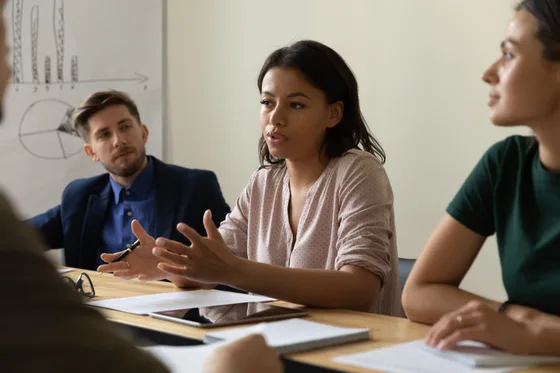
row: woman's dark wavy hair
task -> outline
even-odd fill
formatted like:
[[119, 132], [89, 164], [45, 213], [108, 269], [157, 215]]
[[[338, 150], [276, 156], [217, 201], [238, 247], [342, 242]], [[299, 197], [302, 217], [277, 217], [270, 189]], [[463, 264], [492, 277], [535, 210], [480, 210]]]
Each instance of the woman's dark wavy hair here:
[[536, 36], [544, 45], [543, 53], [543, 57], [550, 61], [560, 61], [560, 1], [556, 0], [523, 0], [515, 8], [517, 11], [524, 10], [532, 14], [538, 20], [538, 28]]
[[[266, 60], [259, 74], [257, 84], [261, 94], [263, 78], [269, 70], [276, 67], [297, 69], [306, 77], [311, 84], [323, 91], [329, 104], [341, 101], [344, 105], [343, 115], [339, 123], [335, 126], [327, 129], [321, 149], [325, 149], [328, 158], [339, 157], [348, 150], [360, 148], [376, 156], [380, 162], [385, 163], [386, 155], [382, 147], [369, 130], [360, 110], [358, 92], [358, 84], [351, 70], [340, 55], [327, 46], [315, 41], [303, 40], [274, 51]], [[269, 151], [265, 139], [261, 136], [259, 143], [259, 153], [261, 165], [270, 164], [282, 164], [284, 160], [273, 157]]]

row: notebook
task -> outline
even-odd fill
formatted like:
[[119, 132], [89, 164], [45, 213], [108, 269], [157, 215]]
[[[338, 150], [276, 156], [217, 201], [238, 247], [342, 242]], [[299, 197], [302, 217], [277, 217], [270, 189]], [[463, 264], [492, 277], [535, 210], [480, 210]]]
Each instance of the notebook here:
[[366, 328], [345, 328], [299, 319], [291, 319], [282, 321], [263, 323], [248, 327], [234, 329], [207, 333], [204, 338], [204, 343], [211, 343], [219, 341], [227, 341], [240, 338], [246, 335], [257, 333], [262, 334], [268, 345], [274, 348], [281, 354], [286, 354], [304, 351], [317, 348], [370, 339], [370, 330]]
[[560, 356], [526, 355], [516, 355], [491, 348], [484, 344], [471, 341], [466, 341], [461, 343], [452, 350], [441, 351], [437, 349], [425, 345], [424, 348], [440, 357], [458, 362], [468, 366], [477, 367], [518, 367], [536, 365], [560, 364]]

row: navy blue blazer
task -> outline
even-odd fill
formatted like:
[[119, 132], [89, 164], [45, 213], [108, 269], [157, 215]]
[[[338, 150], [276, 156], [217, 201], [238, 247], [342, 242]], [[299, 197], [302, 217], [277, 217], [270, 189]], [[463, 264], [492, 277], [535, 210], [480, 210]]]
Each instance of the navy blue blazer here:
[[[109, 173], [97, 176], [73, 181], [63, 191], [61, 204], [27, 221], [40, 230], [49, 248], [64, 248], [65, 264], [72, 267], [95, 270], [98, 250], [103, 246], [102, 233], [107, 217], [109, 204], [113, 196]], [[202, 220], [204, 211], [210, 208], [216, 226], [223, 220], [230, 209], [223, 197], [216, 175], [211, 171], [185, 168], [164, 163], [154, 157], [150, 157], [154, 163], [154, 181], [156, 186], [155, 209], [155, 232], [148, 232], [155, 237], [165, 237], [188, 244], [188, 240], [176, 230], [176, 225], [180, 222], [186, 223], [201, 234], [206, 235]]]

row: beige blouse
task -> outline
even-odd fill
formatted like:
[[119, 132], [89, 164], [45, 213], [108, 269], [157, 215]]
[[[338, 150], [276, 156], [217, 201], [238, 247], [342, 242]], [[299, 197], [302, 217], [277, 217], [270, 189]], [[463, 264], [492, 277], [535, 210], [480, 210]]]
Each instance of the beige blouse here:
[[382, 280], [381, 292], [370, 308], [371, 312], [389, 315], [400, 315], [400, 293], [392, 189], [383, 166], [372, 154], [359, 150], [350, 150], [342, 156], [331, 160], [321, 176], [315, 182], [308, 192], [298, 225], [295, 244], [289, 221], [288, 211], [290, 199], [289, 176], [286, 166], [274, 166], [259, 169], [253, 174], [231, 213], [226, 218], [219, 228], [227, 244], [237, 256], [260, 262], [294, 268], [338, 270], [345, 265], [353, 265], [369, 270]]

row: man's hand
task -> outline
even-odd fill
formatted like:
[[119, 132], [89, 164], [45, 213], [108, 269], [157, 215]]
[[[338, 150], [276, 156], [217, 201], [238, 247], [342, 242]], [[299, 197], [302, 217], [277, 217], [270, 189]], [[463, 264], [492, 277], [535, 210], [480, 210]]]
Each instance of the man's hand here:
[[157, 267], [160, 260], [151, 253], [155, 245], [155, 239], [148, 234], [137, 220], [133, 220], [131, 224], [132, 231], [136, 237], [140, 240], [140, 245], [126, 257], [122, 261], [115, 263], [112, 262], [121, 255], [124, 251], [118, 252], [114, 254], [102, 253], [100, 258], [107, 263], [98, 267], [98, 272], [113, 272], [114, 276], [128, 279], [137, 278], [144, 280], [160, 280], [166, 277]]

